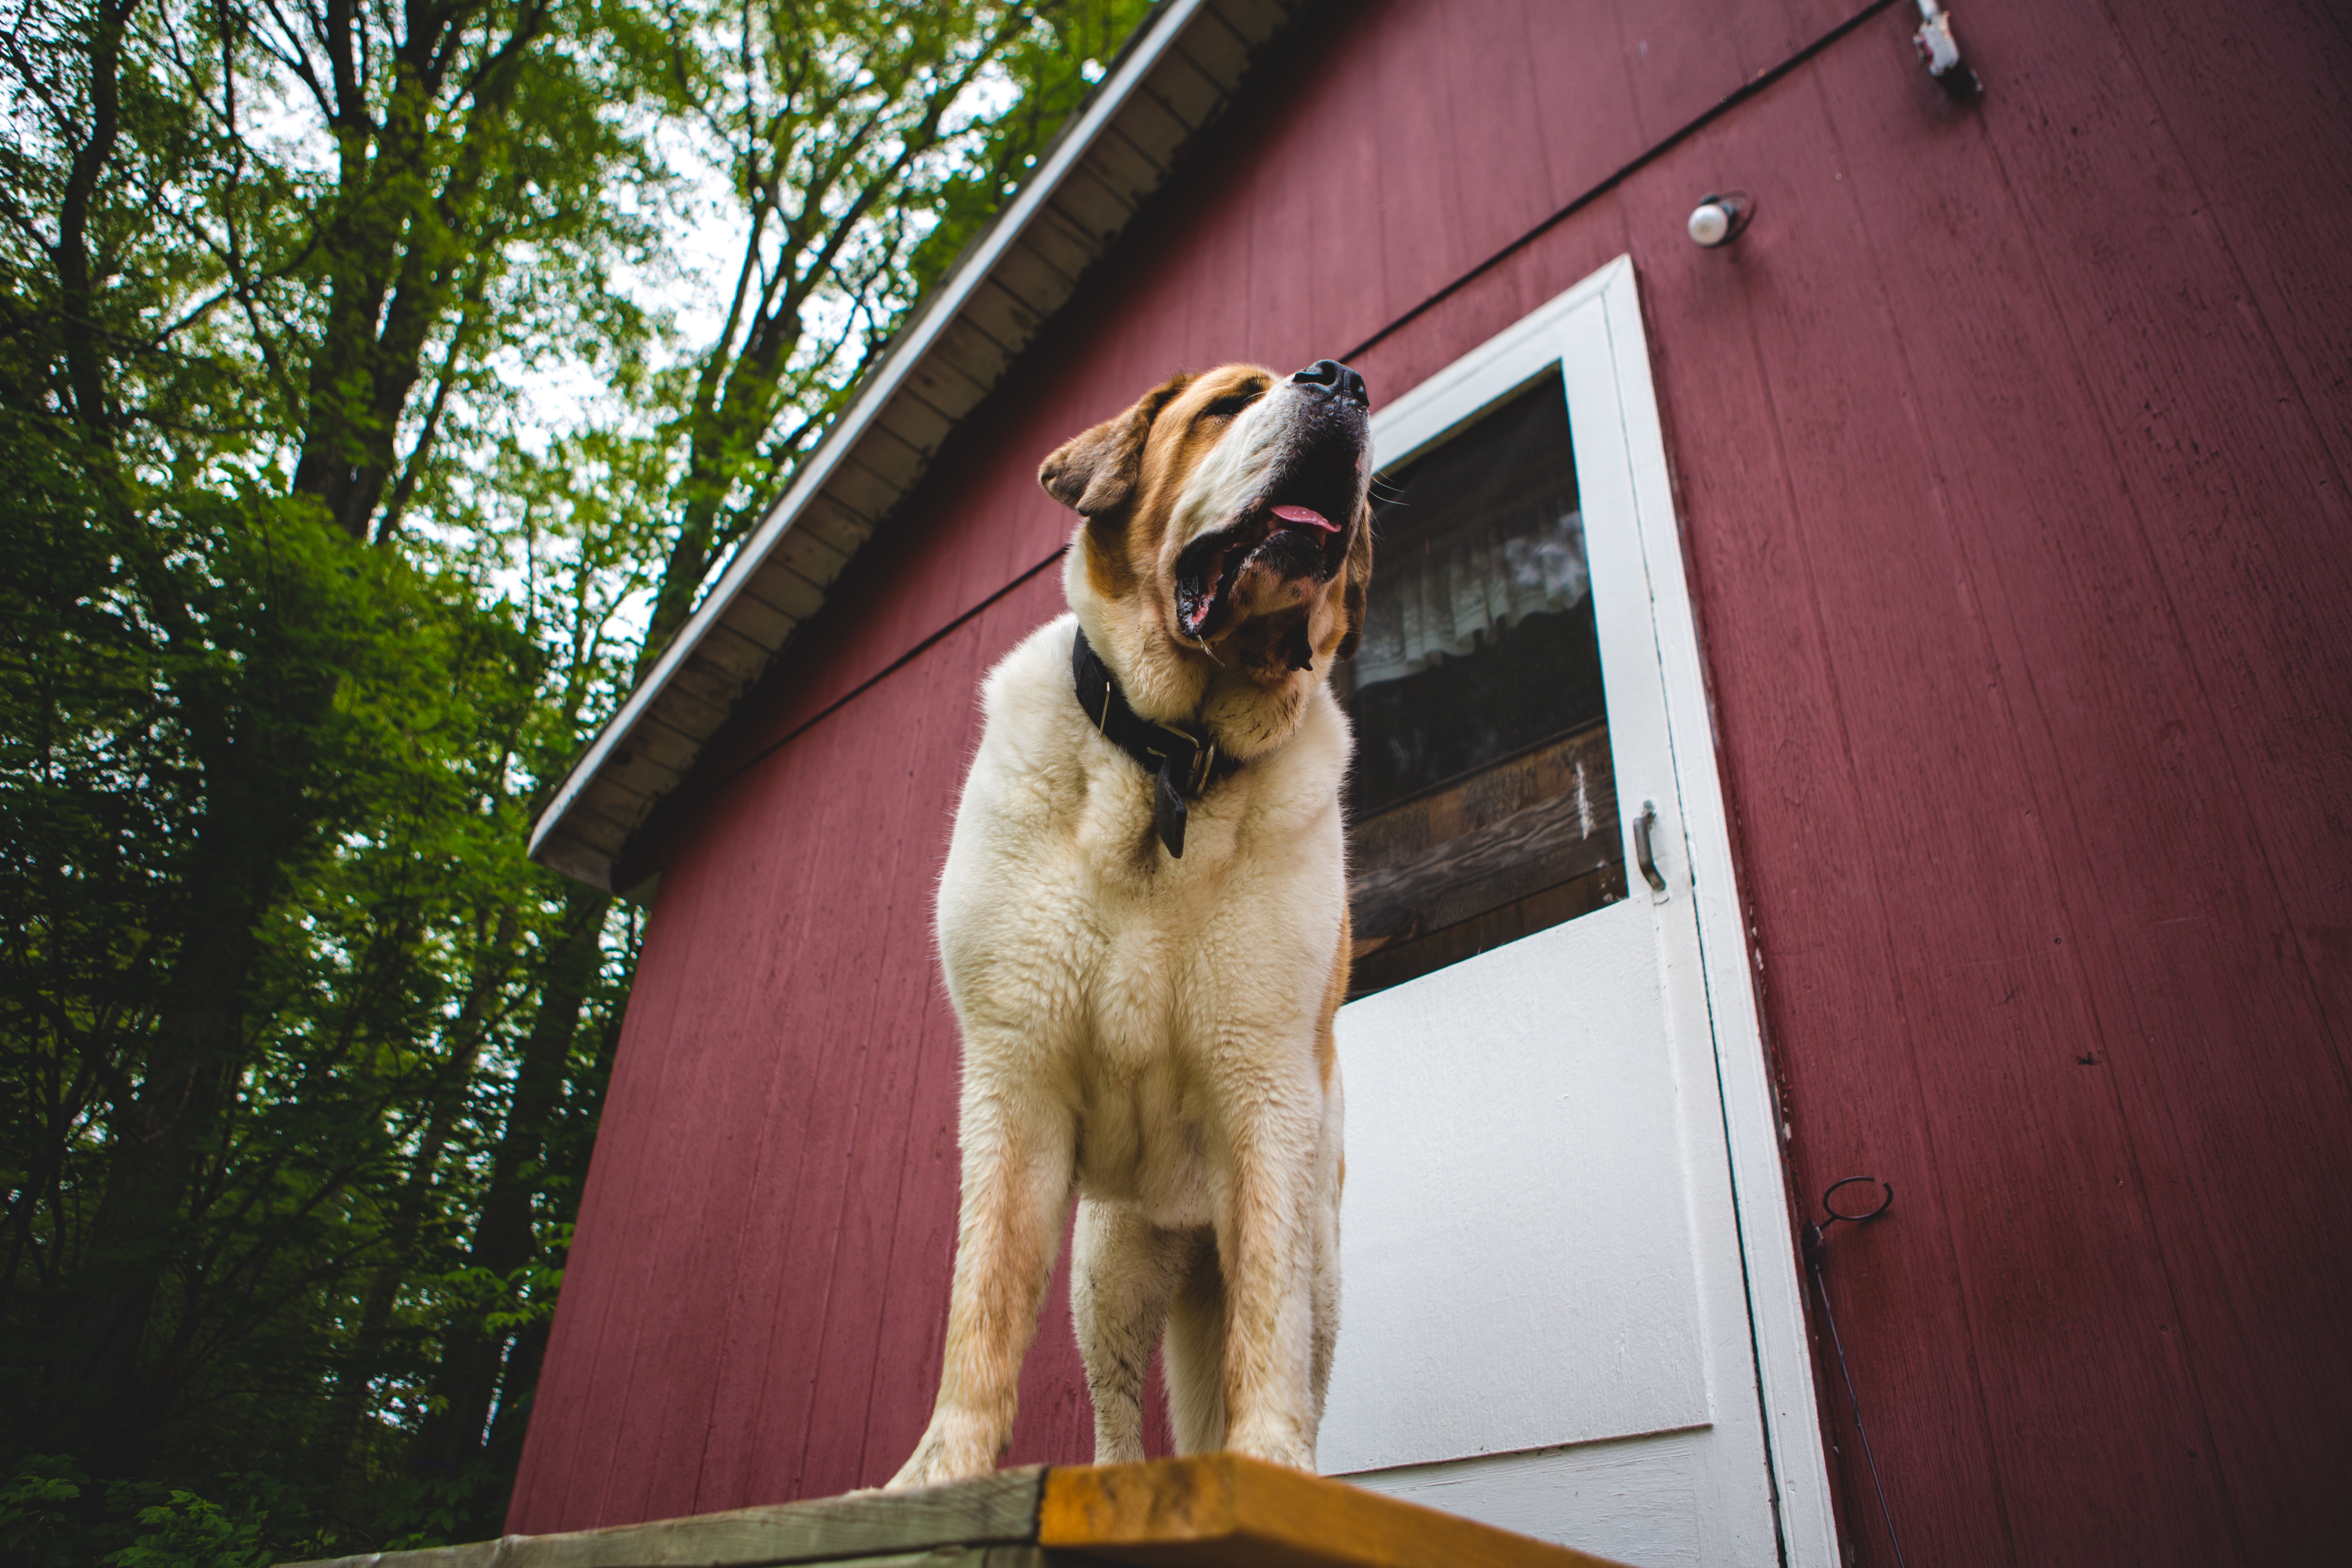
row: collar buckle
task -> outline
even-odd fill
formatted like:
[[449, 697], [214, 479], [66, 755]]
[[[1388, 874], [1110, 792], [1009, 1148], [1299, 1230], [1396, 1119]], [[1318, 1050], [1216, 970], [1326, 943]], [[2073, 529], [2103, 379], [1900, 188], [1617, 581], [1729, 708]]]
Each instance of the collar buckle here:
[[1151, 753], [1166, 761], [1185, 758], [1179, 769], [1184, 795], [1198, 798], [1210, 782], [1217, 754], [1214, 742], [1196, 736], [1189, 731], [1162, 721], [1152, 721], [1156, 729], [1182, 742], [1182, 749], [1150, 747]]
[[1188, 781], [1188, 792], [1196, 796], [1205, 790], [1211, 779], [1217, 758], [1217, 749], [1213, 741], [1204, 741], [1198, 746]]

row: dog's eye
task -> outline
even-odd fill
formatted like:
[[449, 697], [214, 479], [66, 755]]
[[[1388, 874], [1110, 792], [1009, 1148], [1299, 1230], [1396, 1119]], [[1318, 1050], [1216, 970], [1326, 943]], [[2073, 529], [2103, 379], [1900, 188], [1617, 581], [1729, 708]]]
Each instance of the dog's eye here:
[[1264, 394], [1263, 387], [1252, 387], [1233, 393], [1208, 405], [1203, 412], [1205, 416], [1228, 419], [1234, 417], [1259, 399]]

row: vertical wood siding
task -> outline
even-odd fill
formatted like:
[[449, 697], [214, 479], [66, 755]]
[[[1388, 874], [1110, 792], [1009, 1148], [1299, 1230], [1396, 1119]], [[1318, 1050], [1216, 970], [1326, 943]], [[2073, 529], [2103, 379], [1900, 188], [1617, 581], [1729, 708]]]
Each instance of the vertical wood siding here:
[[[842, 586], [636, 852], [663, 873], [509, 1524], [568, 1529], [824, 1493], [885, 1479], [919, 1432], [937, 1373], [955, 1212], [955, 1037], [929, 944], [929, 904], [985, 668], [1061, 602], [1051, 554], [1069, 521], [1034, 484], [1036, 458], [1173, 369], [1249, 356], [1284, 367], [1355, 346], [1376, 398], [1395, 395], [1622, 251], [1640, 268], [1798, 1199], [1863, 1171], [1896, 1185], [1889, 1219], [1832, 1240], [1826, 1271], [1896, 1520], [1913, 1556], [1956, 1563], [2312, 1561], [2352, 1530], [2338, 1412], [2352, 1403], [2352, 1089], [2344, 1020], [2352, 1001], [2352, 380], [2351, 227], [2336, 191], [2352, 139], [2352, 37], [2318, 5], [1974, 7], [1959, 23], [1990, 96], [1956, 110], [1925, 81], [1896, 6], [1674, 147], [1432, 308], [1390, 325], [1852, 12], [1844, 3], [1399, 0], [1333, 10], [1277, 60]], [[1092, 1430], [1058, 1278], [1025, 1379], [1015, 1459], [1084, 1459]], [[1726, 252], [1699, 252], [1680, 227], [1697, 194], [1726, 184], [1759, 196], [1755, 226]], [[1834, 1427], [1851, 1542], [1863, 1562], [1891, 1561], [1842, 1415]]]

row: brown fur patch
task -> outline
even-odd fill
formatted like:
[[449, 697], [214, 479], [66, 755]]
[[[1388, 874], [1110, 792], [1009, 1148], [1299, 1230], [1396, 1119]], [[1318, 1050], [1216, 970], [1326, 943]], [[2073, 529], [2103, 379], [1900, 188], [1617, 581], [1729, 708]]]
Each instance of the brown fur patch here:
[[1124, 541], [1125, 527], [1115, 530], [1099, 527], [1095, 520], [1089, 520], [1083, 549], [1084, 564], [1091, 589], [1108, 602], [1118, 602], [1132, 593], [1139, 581]]
[[1194, 379], [1181, 372], [1146, 394], [1127, 410], [1065, 442], [1040, 464], [1039, 482], [1054, 498], [1091, 519], [1124, 507], [1131, 497], [1142, 452], [1159, 413]]
[[1262, 394], [1274, 384], [1271, 374], [1251, 365], [1229, 365], [1186, 379], [1187, 384], [1162, 405], [1145, 445], [1140, 464], [1133, 519], [1125, 541], [1130, 563], [1148, 574], [1157, 559], [1171, 513], [1184, 484], [1202, 458], [1222, 437], [1231, 418], [1215, 414], [1216, 405], [1227, 399], [1253, 392]]

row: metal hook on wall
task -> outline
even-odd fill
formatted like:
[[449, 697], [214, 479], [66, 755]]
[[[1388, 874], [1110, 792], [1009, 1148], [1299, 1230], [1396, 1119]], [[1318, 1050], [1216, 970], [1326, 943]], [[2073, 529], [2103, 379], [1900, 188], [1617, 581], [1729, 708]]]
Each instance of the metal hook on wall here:
[[[1803, 1252], [1821, 1301], [1823, 1321], [1828, 1330], [1849, 1398], [1853, 1421], [1898, 1568], [1907, 1568], [1862, 1416], [1858, 1396], [1847, 1364], [1820, 1267], [1828, 1229], [1837, 1224], [1864, 1225], [1886, 1214], [1895, 1197], [1891, 1184], [1866, 1175], [1844, 1178], [1831, 1184], [1820, 1198], [1826, 1220], [1808, 1219], [1802, 1231]], [[1858, 1185], [1876, 1185], [1884, 1190], [1874, 1206], [1859, 1212], [1843, 1212], [1833, 1200], [1840, 1190]]]
[[[1860, 1225], [1882, 1216], [1891, 1206], [1894, 1197], [1892, 1184], [1866, 1175], [1844, 1178], [1831, 1184], [1822, 1195], [1821, 1203], [1827, 1218], [1825, 1222], [1808, 1219], [1803, 1235], [1806, 1258], [1810, 1263], [1825, 1241], [1829, 1227], [1839, 1223]], [[1859, 1213], [1841, 1212], [1833, 1200], [1840, 1190], [1858, 1184], [1880, 1186], [1884, 1191], [1874, 1207]]]

